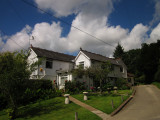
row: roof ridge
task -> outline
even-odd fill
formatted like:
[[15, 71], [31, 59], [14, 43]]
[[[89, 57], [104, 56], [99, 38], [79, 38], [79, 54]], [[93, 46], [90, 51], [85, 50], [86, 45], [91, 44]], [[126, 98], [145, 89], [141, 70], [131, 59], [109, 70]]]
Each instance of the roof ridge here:
[[86, 50], [81, 50], [84, 51], [85, 51], [89, 53], [94, 54], [107, 58], [112, 59], [103, 55], [91, 52]]
[[65, 54], [66, 53], [55, 52], [57, 51], [48, 50], [43, 48], [35, 47], [32, 46], [32, 48], [35, 48], [43, 50], [50, 52], [52, 52], [65, 55], [73, 57], [74, 57], [76, 56]]

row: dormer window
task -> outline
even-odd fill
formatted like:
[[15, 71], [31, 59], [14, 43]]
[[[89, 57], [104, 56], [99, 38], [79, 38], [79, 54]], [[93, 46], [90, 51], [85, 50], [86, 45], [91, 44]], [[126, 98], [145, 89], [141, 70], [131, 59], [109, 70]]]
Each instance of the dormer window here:
[[52, 61], [47, 60], [46, 63], [46, 68], [52, 69]]

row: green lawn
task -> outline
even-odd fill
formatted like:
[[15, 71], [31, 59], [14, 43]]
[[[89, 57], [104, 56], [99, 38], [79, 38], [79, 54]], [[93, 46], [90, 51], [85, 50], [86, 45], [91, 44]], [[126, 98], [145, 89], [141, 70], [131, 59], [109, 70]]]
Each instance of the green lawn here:
[[[46, 100], [32, 104], [30, 104], [26, 106], [21, 107], [18, 109], [19, 113], [19, 118], [15, 119], [18, 120], [23, 120], [27, 119], [32, 120], [74, 120], [75, 114], [75, 112], [78, 112], [78, 118], [81, 120], [101, 120], [101, 118], [100, 118], [94, 114], [87, 110], [73, 103], [66, 105], [64, 103], [64, 97], [57, 97], [52, 99]], [[0, 112], [0, 120], [7, 120], [8, 118], [7, 114], [6, 114], [5, 110], [1, 111]]]
[[[129, 95], [131, 94], [131, 90], [119, 90], [117, 95], [112, 94], [110, 95], [104, 94], [106, 95], [101, 95], [101, 96], [97, 94], [92, 94], [88, 95], [88, 100], [86, 101], [83, 100], [83, 94], [75, 95], [72, 96], [79, 100], [91, 106], [104, 112], [108, 114], [110, 114], [112, 112], [122, 104], [121, 98], [120, 94], [122, 94], [125, 96], [123, 97], [125, 101], [129, 96], [124, 95], [128, 93]], [[114, 106], [115, 106], [113, 110], [112, 108], [111, 101], [113, 100]]]
[[153, 82], [152, 84], [156, 86], [160, 89], [160, 83], [158, 82]]

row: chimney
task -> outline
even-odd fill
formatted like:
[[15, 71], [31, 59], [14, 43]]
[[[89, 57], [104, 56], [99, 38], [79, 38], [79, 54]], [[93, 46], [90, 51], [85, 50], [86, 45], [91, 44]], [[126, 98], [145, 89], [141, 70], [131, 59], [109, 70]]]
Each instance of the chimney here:
[[32, 44], [30, 44], [30, 48], [33, 48]]
[[80, 51], [82, 51], [82, 48], [80, 46]]

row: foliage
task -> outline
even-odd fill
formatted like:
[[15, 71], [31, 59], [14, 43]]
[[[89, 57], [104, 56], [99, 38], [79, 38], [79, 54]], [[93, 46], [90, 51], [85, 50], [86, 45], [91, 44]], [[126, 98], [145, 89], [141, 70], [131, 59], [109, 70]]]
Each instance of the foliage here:
[[78, 66], [77, 67], [77, 68], [72, 71], [73, 75], [78, 78], [82, 78], [84, 76], [85, 72], [84, 68], [80, 65]]
[[124, 48], [120, 45], [122, 44], [117, 43], [119, 44], [117, 45], [115, 50], [113, 54], [114, 57], [117, 58], [122, 58], [122, 57], [124, 53]]
[[140, 55], [141, 49], [134, 49], [124, 52], [123, 56], [122, 57], [123, 62], [124, 62], [127, 67], [127, 71], [130, 73], [134, 73], [136, 76], [140, 76], [142, 74], [141, 71], [138, 71], [139, 64], [138, 63], [140, 62], [138, 62], [140, 58]]
[[[64, 97], [58, 97], [47, 100], [43, 100], [35, 103], [29, 104], [25, 106], [22, 106], [18, 108], [18, 118], [15, 120], [22, 120], [26, 119], [31, 120], [54, 120], [74, 120], [75, 118], [75, 111], [78, 112], [78, 119], [83, 120], [100, 120], [102, 119], [88, 110], [73, 103], [73, 102], [68, 105], [65, 105], [64, 102]], [[0, 111], [0, 120], [7, 120], [7, 113], [6, 115], [5, 111]]]
[[86, 76], [87, 76], [93, 80], [94, 81], [98, 81], [100, 86], [100, 91], [102, 95], [103, 87], [103, 83], [107, 80], [108, 76], [108, 74], [111, 72], [112, 68], [111, 62], [110, 64], [107, 60], [106, 62], [104, 62], [100, 64], [94, 65], [86, 69], [86, 73], [85, 71]]
[[108, 91], [109, 94], [111, 90], [113, 90], [114, 85], [113, 87], [113, 84], [110, 83], [112, 82], [108, 82], [105, 84], [104, 85], [102, 89], [104, 91]]
[[135, 78], [135, 80], [136, 84], [143, 83], [145, 83], [145, 75], [142, 75], [142, 76]]
[[129, 85], [127, 84], [127, 80], [123, 78], [118, 78], [115, 82], [115, 87], [116, 85], [118, 89], [123, 90], [129, 89]]
[[8, 104], [8, 103], [4, 96], [1, 92], [0, 90], [0, 110], [6, 108], [6, 107]]
[[[85, 95], [82, 94], [77, 94], [72, 96], [74, 97], [82, 102], [83, 102], [95, 108], [104, 112], [105, 113], [110, 114], [112, 112], [122, 104], [121, 97], [120, 95], [115, 95], [111, 94], [107, 95], [109, 94], [104, 95], [94, 94], [89, 94], [88, 96], [88, 100], [86, 101], [83, 100], [83, 96]], [[113, 110], [112, 108], [111, 101], [113, 100], [114, 106], [115, 106]], [[124, 100], [125, 100], [130, 96], [124, 96]], [[124, 94], [128, 93], [128, 91], [125, 91]]]
[[68, 93], [73, 94], [78, 93], [85, 90], [86, 89], [85, 86], [85, 82], [82, 83], [78, 81], [72, 81], [74, 82], [70, 81], [65, 81], [65, 92]]
[[52, 81], [48, 80], [41, 79], [43, 80], [28, 80], [24, 82], [24, 83], [26, 87], [26, 89], [19, 102], [19, 104], [24, 105], [25, 105], [31, 102], [34, 102], [40, 99], [49, 99], [54, 97], [61, 96], [62, 93], [56, 90], [57, 89], [52, 89]]
[[155, 81], [160, 82], [160, 61], [159, 59], [159, 64], [157, 72], [156, 72], [154, 77]]
[[[8, 101], [9, 104], [11, 108], [12, 109], [10, 114], [12, 114], [12, 118], [13, 120], [16, 116], [16, 111], [18, 104], [18, 102], [20, 98], [23, 94], [25, 90], [25, 88], [23, 82], [30, 78], [29, 77], [31, 73], [30, 69], [32, 69], [31, 66], [29, 66], [27, 62], [27, 57], [28, 59], [29, 54], [25, 54], [27, 53], [23, 51], [19, 52], [12, 52], [14, 53], [8, 52], [0, 53], [0, 89], [2, 93]], [[33, 63], [36, 65], [37, 65], [37, 63]]]
[[160, 82], [153, 82], [152, 84], [156, 86], [160, 89]]
[[160, 40], [156, 40], [158, 41], [155, 43], [148, 44], [144, 43], [140, 49], [134, 49], [124, 52], [122, 59], [126, 65], [128, 69], [127, 71], [134, 74], [137, 79], [137, 81], [145, 83], [152, 83], [154, 81], [154, 77], [157, 80], [160, 73], [159, 72], [158, 66], [160, 57]]
[[139, 66], [138, 70], [143, 72], [143, 73], [145, 76], [145, 83], [152, 83], [153, 79], [154, 81], [154, 76], [158, 69], [158, 65], [160, 57], [160, 40], [158, 40], [157, 43], [145, 44], [147, 43], [143, 44], [142, 43], [141, 53], [140, 55]]

